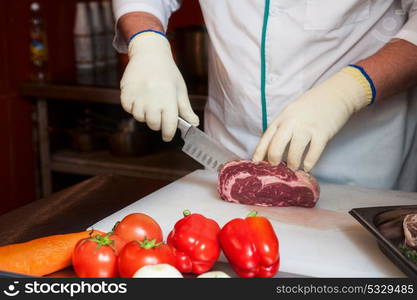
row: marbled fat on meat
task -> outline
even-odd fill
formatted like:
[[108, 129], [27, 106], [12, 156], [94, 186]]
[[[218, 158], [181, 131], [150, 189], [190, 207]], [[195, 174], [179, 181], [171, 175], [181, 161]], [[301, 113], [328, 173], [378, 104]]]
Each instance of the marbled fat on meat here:
[[241, 160], [239, 161], [232, 161], [225, 164], [219, 173], [218, 190], [221, 198], [226, 201], [250, 205], [271, 206], [291, 206], [314, 207], [319, 198], [319, 187], [317, 181], [310, 175], [303, 171], [293, 171], [283, 162], [276, 166], [264, 161], [260, 162], [254, 162], [247, 160]]

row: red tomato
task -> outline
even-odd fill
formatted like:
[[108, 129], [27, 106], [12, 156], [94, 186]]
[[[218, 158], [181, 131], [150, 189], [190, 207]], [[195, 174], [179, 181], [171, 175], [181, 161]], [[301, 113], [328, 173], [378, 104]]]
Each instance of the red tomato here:
[[146, 214], [138, 213], [133, 213], [123, 218], [123, 220], [115, 225], [114, 232], [116, 234], [127, 242], [134, 241], [142, 241], [146, 238], [150, 240], [156, 239], [156, 242], [161, 242], [163, 237], [161, 228], [157, 222], [152, 218]]
[[80, 240], [75, 246], [72, 257], [72, 261], [74, 269], [78, 277], [85, 278], [97, 277], [102, 278], [117, 277], [117, 257], [114, 249], [110, 246], [111, 242], [108, 237], [97, 235], [96, 236]]
[[114, 233], [110, 233], [109, 238], [109, 239], [113, 241], [113, 244], [111, 245], [115, 251], [116, 255], [118, 255], [121, 251], [124, 246], [125, 246], [126, 242], [124, 239], [123, 239], [118, 235]]
[[132, 241], [126, 244], [118, 257], [118, 265], [119, 273], [121, 277], [132, 277], [137, 270], [146, 265], [161, 264], [169, 264], [175, 267], [175, 258], [173, 254], [172, 249], [166, 244], [158, 243], [154, 240], [150, 241], [146, 239], [142, 242]]

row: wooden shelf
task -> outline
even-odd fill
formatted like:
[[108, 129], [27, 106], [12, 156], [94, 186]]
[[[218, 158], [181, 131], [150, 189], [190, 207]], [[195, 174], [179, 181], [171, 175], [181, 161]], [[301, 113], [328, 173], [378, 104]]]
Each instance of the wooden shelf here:
[[[115, 104], [120, 105], [120, 89], [115, 88], [75, 85], [56, 84], [42, 83], [24, 83], [19, 88], [20, 94], [23, 96], [41, 98], [49, 100], [64, 100], [83, 101], [100, 103]], [[203, 111], [207, 99], [207, 95], [189, 95], [191, 104], [196, 111]]]
[[116, 157], [105, 151], [83, 153], [66, 150], [52, 154], [51, 161], [51, 170], [59, 172], [86, 175], [114, 174], [145, 178], [173, 181], [197, 169], [202, 168], [202, 166], [183, 153], [179, 150], [172, 150], [140, 157]]
[[[159, 180], [173, 181], [201, 167], [200, 165], [184, 154], [179, 149], [140, 157], [116, 157], [105, 151], [101, 152], [84, 153], [72, 151], [62, 151], [50, 154], [48, 110], [48, 103], [66, 100], [74, 103], [79, 102], [99, 103], [120, 105], [120, 91], [118, 87], [112, 86], [86, 86], [69, 83], [64, 84], [50, 83], [22, 83], [19, 88], [20, 95], [34, 100], [34, 108], [36, 123], [36, 129], [34, 137], [36, 147], [34, 151], [40, 167], [36, 175], [38, 184], [38, 197], [46, 197], [52, 193], [52, 171], [80, 175], [96, 175], [112, 173], [118, 175], [122, 175]], [[202, 113], [207, 100], [207, 95], [189, 95], [192, 107], [198, 113]]]

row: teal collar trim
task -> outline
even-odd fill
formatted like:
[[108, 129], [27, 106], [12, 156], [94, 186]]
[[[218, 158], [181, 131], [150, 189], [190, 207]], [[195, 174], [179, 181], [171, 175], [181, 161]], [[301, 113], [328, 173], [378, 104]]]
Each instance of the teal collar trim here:
[[262, 116], [262, 127], [264, 132], [268, 126], [267, 114], [266, 95], [266, 71], [267, 73], [266, 66], [266, 36], [268, 23], [270, 4], [270, 0], [265, 0], [265, 4], [263, 20], [262, 34], [261, 43], [261, 94]]

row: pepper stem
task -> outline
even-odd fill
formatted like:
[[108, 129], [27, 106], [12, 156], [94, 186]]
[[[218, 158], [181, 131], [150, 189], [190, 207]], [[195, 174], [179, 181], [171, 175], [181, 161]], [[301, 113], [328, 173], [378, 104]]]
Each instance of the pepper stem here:
[[191, 213], [191, 211], [187, 209], [183, 211], [183, 216], [185, 217], [190, 215]]
[[258, 213], [256, 212], [258, 211], [252, 211], [246, 216], [249, 217], [256, 217]]

